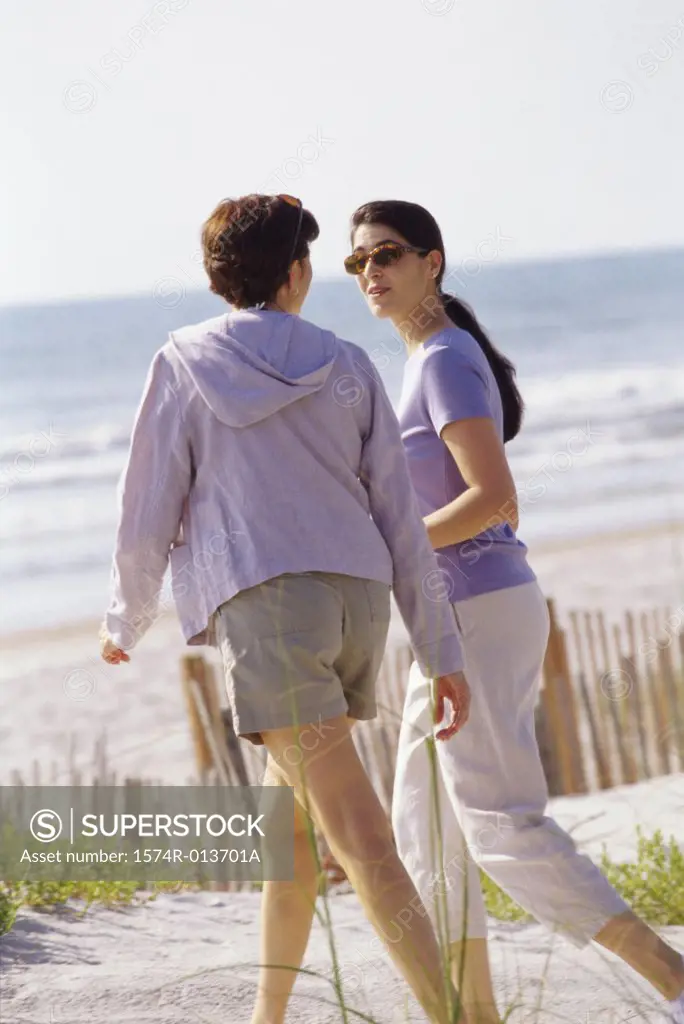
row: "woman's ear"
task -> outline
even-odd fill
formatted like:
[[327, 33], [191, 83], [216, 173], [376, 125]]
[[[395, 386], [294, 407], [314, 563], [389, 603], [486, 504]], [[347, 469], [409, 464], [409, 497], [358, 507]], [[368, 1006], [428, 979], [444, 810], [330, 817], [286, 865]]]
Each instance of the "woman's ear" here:
[[289, 279], [289, 286], [294, 296], [298, 295], [303, 289], [305, 285], [306, 271], [305, 260], [297, 260], [291, 265]]
[[432, 250], [427, 254], [426, 259], [431, 278], [435, 278], [437, 277], [442, 266], [443, 261], [441, 253], [437, 250]]

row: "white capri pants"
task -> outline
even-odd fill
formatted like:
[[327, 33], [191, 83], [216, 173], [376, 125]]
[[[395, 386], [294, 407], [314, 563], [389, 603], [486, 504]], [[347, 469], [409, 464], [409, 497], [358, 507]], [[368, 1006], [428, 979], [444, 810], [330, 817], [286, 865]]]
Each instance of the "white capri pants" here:
[[[562, 932], [575, 946], [585, 946], [611, 918], [630, 909], [591, 860], [578, 852], [573, 839], [545, 814], [548, 791], [535, 735], [534, 716], [549, 628], [547, 602], [537, 582], [530, 582], [453, 604], [464, 649], [465, 672], [472, 694], [469, 722], [447, 742], [434, 740], [435, 757], [431, 759], [428, 741], [439, 727], [432, 723], [430, 681], [424, 678], [415, 662], [411, 668], [399, 741], [392, 811], [393, 826], [399, 853], [441, 937], [450, 943], [488, 935], [478, 870], [479, 866], [525, 910], [550, 928]], [[437, 806], [441, 817], [442, 853], [440, 862], [436, 825]]]

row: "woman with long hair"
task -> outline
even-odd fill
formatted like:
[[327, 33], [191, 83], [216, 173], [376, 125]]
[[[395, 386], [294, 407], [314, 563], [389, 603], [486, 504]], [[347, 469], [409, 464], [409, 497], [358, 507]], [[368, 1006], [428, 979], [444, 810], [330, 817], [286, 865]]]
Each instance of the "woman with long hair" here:
[[[392, 819], [399, 852], [435, 920], [441, 900], [446, 902], [454, 982], [460, 984], [463, 1004], [477, 1022], [499, 1023], [488, 960], [486, 917], [479, 879], [479, 866], [531, 915], [582, 947], [592, 939], [623, 958], [671, 1001], [671, 1019], [684, 1023], [684, 961], [631, 911], [588, 857], [580, 855], [571, 839], [546, 813], [548, 790], [535, 736], [534, 714], [549, 628], [547, 604], [517, 534], [518, 498], [503, 446], [519, 432], [524, 410], [512, 363], [496, 349], [471, 310], [459, 299], [442, 291], [446, 258], [442, 236], [434, 217], [420, 205], [398, 201], [375, 201], [361, 206], [351, 217], [351, 253], [344, 266], [356, 278], [373, 316], [390, 320], [406, 344], [407, 357], [398, 414], [411, 477], [442, 576], [435, 582], [448, 592], [460, 632], [472, 698], [469, 727], [448, 743], [437, 744], [437, 770], [434, 774], [427, 741], [432, 732], [430, 683], [416, 662], [411, 669], [398, 750]], [[437, 861], [434, 830], [441, 826], [443, 857]]]
[[[313, 215], [294, 197], [254, 195], [219, 203], [202, 228], [203, 255], [211, 289], [233, 308], [218, 317], [174, 331], [151, 363], [120, 487], [120, 513], [114, 558], [113, 595], [101, 633], [101, 656], [112, 665], [124, 662], [155, 619], [163, 577], [170, 561], [174, 598], [187, 644], [213, 643], [220, 648], [235, 731], [244, 739], [267, 747], [267, 783], [295, 789], [294, 880], [265, 882], [262, 906], [261, 968], [252, 1024], [281, 1024], [309, 938], [319, 880], [310, 823], [317, 825], [352, 883], [368, 917], [432, 1022], [465, 1021], [455, 1008], [455, 990], [444, 974], [438, 942], [411, 880], [394, 848], [391, 827], [351, 740], [351, 723], [376, 716], [375, 686], [388, 632], [392, 588], [423, 673], [434, 678], [439, 711], [451, 704], [440, 735], [446, 740], [467, 721], [469, 693], [462, 671], [461, 645], [448, 603], [431, 600], [423, 583], [438, 567], [412, 490], [396, 416], [366, 352], [299, 317], [312, 277], [309, 249], [319, 230]], [[408, 905], [417, 908], [412, 927], [390, 941], [391, 925]]]

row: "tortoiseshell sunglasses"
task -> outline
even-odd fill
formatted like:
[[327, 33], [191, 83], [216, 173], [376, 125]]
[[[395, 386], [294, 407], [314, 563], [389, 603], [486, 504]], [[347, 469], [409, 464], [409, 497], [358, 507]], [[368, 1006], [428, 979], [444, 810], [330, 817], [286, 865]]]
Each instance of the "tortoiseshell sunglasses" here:
[[286, 194], [279, 194], [277, 197], [285, 202], [289, 205], [298, 208], [299, 214], [290, 257], [287, 266], [291, 265], [294, 259], [299, 239], [303, 216], [303, 205], [300, 199]]
[[369, 261], [378, 267], [387, 267], [395, 263], [406, 253], [416, 253], [421, 256], [426, 256], [429, 250], [401, 244], [397, 242], [388, 241], [380, 244], [367, 253], [353, 253], [344, 260], [344, 266], [347, 273], [357, 276], [363, 273]]

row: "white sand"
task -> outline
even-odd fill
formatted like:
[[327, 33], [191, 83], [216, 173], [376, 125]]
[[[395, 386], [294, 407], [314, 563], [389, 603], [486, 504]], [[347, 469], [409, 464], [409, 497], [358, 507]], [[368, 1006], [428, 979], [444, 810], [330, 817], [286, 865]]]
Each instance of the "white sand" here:
[[684, 523], [674, 523], [669, 526], [610, 532], [610, 525], [606, 524], [605, 532], [597, 532], [595, 536], [573, 539], [567, 537], [530, 546], [529, 557], [545, 593], [556, 600], [560, 610], [581, 609], [601, 609], [608, 619], [620, 620], [626, 610], [636, 611], [667, 607], [680, 608], [684, 619]]
[[[0, 942], [5, 972], [0, 993], [0, 1020], [5, 1024], [117, 1024], [125, 1022], [232, 1024], [249, 1021], [258, 950], [258, 895], [205, 893], [165, 896], [141, 908], [112, 912], [95, 909], [79, 920], [72, 911], [48, 914], [22, 911], [13, 931]], [[74, 761], [90, 775], [94, 740], [107, 728], [108, 758], [120, 781], [126, 774], [178, 784], [188, 781], [195, 769], [179, 674], [179, 657], [187, 652], [174, 617], [158, 622], [125, 666], [108, 667], [98, 659], [97, 631], [100, 609], [92, 621], [69, 630], [4, 638], [0, 644], [0, 706], [1, 782], [16, 768], [30, 781], [33, 760], [40, 765], [43, 782], [65, 782], [71, 736], [77, 740]], [[635, 1007], [655, 1007], [651, 992], [607, 954], [592, 949], [580, 952], [538, 927], [491, 924], [491, 955], [502, 1008], [519, 997], [524, 1005], [510, 1020], [608, 1024], [637, 1017]], [[535, 550], [530, 554], [546, 593], [556, 598], [560, 609], [602, 607], [610, 616], [628, 608], [659, 605], [677, 608], [684, 600], [680, 565], [673, 557], [673, 536], [659, 532]], [[637, 822], [650, 835], [658, 826], [684, 844], [684, 774], [583, 797], [558, 798], [552, 802], [554, 812], [589, 854], [598, 857], [605, 839], [614, 858], [633, 856]], [[331, 901], [338, 949], [348, 1002], [384, 1023], [423, 1019], [386, 957], [377, 953], [372, 934], [353, 895], [336, 895]], [[289, 1020], [313, 1024], [341, 1021], [341, 1014], [320, 1001], [332, 998], [332, 989], [321, 980], [299, 978]], [[307, 967], [330, 974], [328, 936], [317, 924], [308, 952]], [[684, 929], [667, 929], [676, 945], [684, 949]], [[659, 1020], [648, 1011], [642, 1020]], [[397, 623], [395, 638], [404, 632]]]
[[[92, 764], [94, 741], [106, 730], [108, 739], [108, 759], [120, 778], [125, 775], [159, 779], [170, 784], [184, 784], [195, 770], [179, 674], [179, 658], [185, 653], [197, 652], [215, 661], [215, 652], [207, 648], [187, 648], [174, 615], [169, 613], [155, 624], [132, 654], [132, 662], [115, 667], [105, 665], [99, 658], [97, 633], [101, 616], [98, 608], [92, 620], [61, 631], [35, 632], [0, 638], [0, 781], [7, 782], [11, 770], [19, 770], [29, 781], [34, 760], [40, 765], [43, 782], [51, 782], [51, 762], [65, 782], [71, 739], [75, 741], [75, 763], [87, 771]], [[605, 536], [576, 543], [551, 544], [530, 550], [530, 558], [546, 594], [555, 598], [561, 619], [572, 609], [601, 608], [609, 619], [618, 618], [625, 609], [672, 607], [684, 624], [684, 572], [675, 554], [684, 546], [682, 529]], [[406, 637], [402, 622], [394, 621], [392, 635], [395, 640]]]
[[[239, 894], [221, 897], [204, 893], [162, 897], [143, 908], [115, 912], [92, 909], [82, 921], [65, 914], [51, 916], [26, 913], [0, 945], [3, 957], [2, 1020], [8, 1024], [213, 1024], [249, 1023], [256, 977], [258, 896]], [[628, 1020], [658, 1021], [659, 998], [613, 956], [592, 948], [580, 951], [558, 939], [554, 943], [540, 926], [491, 926], [491, 956], [500, 1007], [518, 1004], [510, 1022], [610, 1024]], [[386, 956], [376, 954], [371, 930], [352, 895], [330, 899], [347, 1006], [371, 1016], [379, 1024], [426, 1020]], [[293, 1024], [342, 1024], [342, 1014], [332, 1001], [330, 955], [325, 931], [316, 924], [304, 965], [324, 978], [299, 977], [287, 1021]], [[668, 929], [670, 940], [684, 949], [684, 929]]]
[[600, 859], [603, 843], [607, 845], [611, 858], [616, 861], [631, 861], [635, 859], [637, 844], [637, 828], [641, 828], [644, 836], [651, 836], [658, 830], [662, 831], [667, 842], [673, 836], [678, 845], [684, 849], [684, 772], [629, 785], [623, 785], [601, 792], [579, 797], [567, 796], [554, 798], [550, 803], [555, 818], [573, 837], [580, 848], [596, 860]]
[[[238, 1024], [249, 1021], [258, 961], [258, 894], [186, 893], [160, 896], [155, 902], [122, 911], [91, 910], [79, 920], [73, 910], [56, 913], [22, 912], [12, 932], [0, 941], [3, 973], [1, 1019], [8, 1024], [144, 1024]], [[593, 947], [581, 951], [536, 925], [507, 925], [491, 921], [491, 955], [497, 994], [502, 1008], [518, 1003], [510, 1022], [566, 1022], [574, 1024], [613, 1024], [628, 1020], [659, 1021], [657, 1007], [663, 1004], [650, 989], [610, 954]], [[425, 1020], [375, 938], [353, 894], [336, 894], [329, 899], [337, 951], [349, 1005], [385, 1024]], [[605, 794], [554, 800], [551, 807], [565, 826], [588, 821], [575, 835], [587, 837], [580, 847], [593, 854], [602, 835], [614, 851], [621, 845], [620, 831], [640, 819], [649, 829], [660, 826], [684, 842], [684, 775], [676, 775]], [[341, 1012], [327, 1004], [333, 993], [327, 981], [301, 976], [297, 982], [289, 1020], [303, 1024], [325, 1024], [342, 1021]], [[316, 923], [304, 967], [330, 978], [331, 962], [327, 931]], [[674, 945], [684, 950], [684, 928], [661, 930]]]

